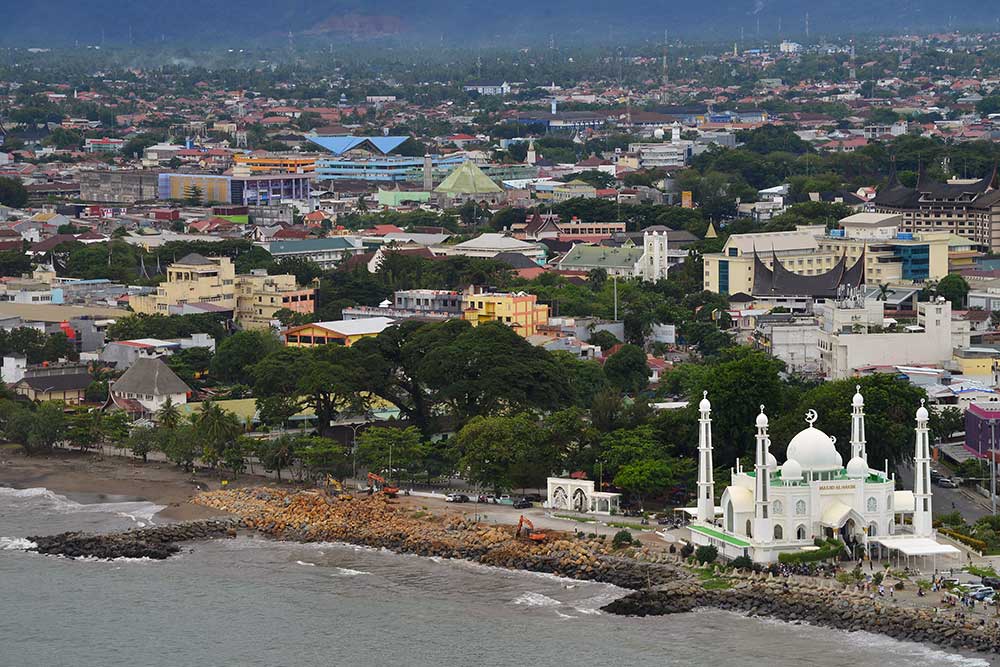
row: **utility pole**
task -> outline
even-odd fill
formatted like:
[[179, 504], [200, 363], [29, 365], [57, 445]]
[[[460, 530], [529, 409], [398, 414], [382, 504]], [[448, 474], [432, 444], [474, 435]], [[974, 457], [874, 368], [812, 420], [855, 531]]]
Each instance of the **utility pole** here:
[[613, 318], [616, 323], [618, 320], [618, 303], [617, 280], [617, 274], [613, 274], [613, 282], [614, 304], [614, 316]]

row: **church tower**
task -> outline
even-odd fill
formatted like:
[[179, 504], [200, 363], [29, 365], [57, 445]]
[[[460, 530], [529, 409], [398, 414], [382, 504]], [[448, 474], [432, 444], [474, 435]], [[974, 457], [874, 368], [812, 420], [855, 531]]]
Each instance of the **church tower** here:
[[707, 397], [707, 391], [703, 391], [703, 400], [699, 403], [699, 443], [698, 447], [699, 459], [699, 469], [697, 487], [698, 496], [696, 520], [703, 522], [711, 522], [715, 518], [714, 507], [714, 488], [712, 442], [711, 419], [711, 405]]
[[770, 441], [768, 435], [768, 419], [764, 412], [764, 406], [760, 405], [761, 411], [755, 421], [756, 429], [755, 488], [754, 498], [755, 502], [752, 540], [759, 542], [770, 542], [772, 538], [772, 531], [771, 520], [769, 516], [769, 473], [768, 458]]
[[851, 459], [858, 458], [864, 460], [867, 464], [866, 442], [864, 415], [864, 399], [860, 392], [860, 385], [856, 385], [856, 392], [852, 400], [852, 419], [851, 442]]
[[914, 486], [915, 508], [913, 519], [913, 529], [915, 537], [932, 537], [932, 504], [931, 495], [929, 429], [928, 424], [929, 414], [927, 409], [924, 405], [924, 399], [921, 399], [921, 406], [916, 413], [916, 439], [914, 461], [914, 468], [915, 482]]

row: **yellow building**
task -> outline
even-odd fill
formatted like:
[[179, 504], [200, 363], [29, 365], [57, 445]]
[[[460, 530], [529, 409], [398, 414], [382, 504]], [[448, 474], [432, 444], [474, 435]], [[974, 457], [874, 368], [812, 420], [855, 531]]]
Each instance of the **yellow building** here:
[[132, 296], [130, 302], [133, 312], [145, 314], [178, 314], [183, 312], [185, 305], [209, 303], [234, 312], [234, 320], [242, 327], [250, 329], [268, 327], [277, 311], [284, 308], [303, 313], [312, 313], [315, 306], [315, 288], [298, 288], [294, 275], [288, 274], [270, 276], [263, 270], [256, 270], [249, 274], [236, 275], [232, 260], [227, 257], [207, 258], [193, 252], [167, 268], [167, 277], [152, 294]]
[[395, 320], [385, 317], [374, 317], [354, 320], [342, 320], [311, 323], [290, 328], [281, 333], [285, 340], [285, 345], [289, 347], [313, 347], [333, 343], [349, 347], [361, 339], [376, 336], [391, 325], [395, 324]]
[[497, 321], [512, 327], [521, 335], [526, 337], [536, 335], [538, 326], [548, 324], [548, 305], [538, 304], [536, 295], [523, 293], [466, 293], [462, 297], [463, 318], [475, 326], [484, 322]]
[[229, 203], [231, 199], [231, 178], [223, 175], [207, 174], [161, 174], [159, 178], [159, 194], [161, 199], [181, 200], [188, 198], [197, 188], [204, 202], [218, 202]]
[[314, 312], [316, 291], [314, 287], [298, 288], [294, 274], [268, 275], [266, 270], [260, 269], [247, 274], [238, 275], [235, 282], [236, 294], [236, 310], [235, 317], [238, 324], [245, 329], [261, 329], [270, 327], [278, 310], [287, 309], [299, 313], [308, 314]]
[[573, 180], [563, 184], [555, 186], [552, 192], [552, 199], [557, 202], [560, 202], [576, 198], [595, 198], [597, 191], [595, 187], [581, 180]]
[[129, 303], [133, 311], [142, 314], [170, 314], [170, 309], [188, 304], [203, 303], [210, 303], [229, 309], [236, 309], [235, 269], [230, 258], [226, 257], [207, 258], [197, 253], [191, 253], [167, 268], [167, 277], [152, 294], [132, 296]]
[[718, 293], [734, 294], [741, 293], [752, 294], [754, 251], [770, 269], [775, 255], [784, 267], [799, 275], [819, 275], [831, 270], [843, 256], [849, 267], [865, 255], [865, 282], [870, 285], [883, 284], [902, 284], [942, 279], [949, 271], [949, 235], [945, 232], [927, 232], [907, 233], [899, 232], [900, 216], [859, 212], [840, 221], [841, 228], [827, 231], [824, 226], [801, 226], [792, 231], [730, 235], [721, 253], [704, 254], [704, 289]]
[[279, 174], [296, 174], [313, 173], [316, 168], [316, 158], [310, 157], [271, 155], [260, 156], [240, 154], [233, 157], [234, 163], [233, 176], [246, 176], [272, 173]]

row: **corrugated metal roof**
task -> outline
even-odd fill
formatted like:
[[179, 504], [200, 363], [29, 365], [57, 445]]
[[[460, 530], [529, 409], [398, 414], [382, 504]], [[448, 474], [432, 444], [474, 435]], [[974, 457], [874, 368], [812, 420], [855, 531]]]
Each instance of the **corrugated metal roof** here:
[[374, 136], [370, 137], [340, 136], [308, 136], [309, 141], [325, 149], [338, 156], [343, 154], [369, 141], [373, 147], [383, 154], [388, 154], [404, 143], [410, 137], [404, 136]]

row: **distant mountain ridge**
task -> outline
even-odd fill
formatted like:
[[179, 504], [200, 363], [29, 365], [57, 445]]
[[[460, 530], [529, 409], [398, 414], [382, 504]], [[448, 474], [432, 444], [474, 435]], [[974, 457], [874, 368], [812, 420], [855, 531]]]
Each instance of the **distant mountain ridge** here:
[[205, 44], [206, 37], [223, 41], [292, 35], [340, 35], [362, 37], [410, 34], [415, 40], [432, 36], [454, 42], [488, 38], [502, 45], [507, 37], [526, 39], [571, 36], [623, 42], [661, 36], [665, 30], [674, 37], [721, 40], [738, 36], [742, 27], [745, 37], [804, 37], [807, 12], [811, 35], [839, 35], [876, 31], [944, 31], [954, 28], [989, 31], [1000, 30], [1000, 4], [967, 0], [885, 0], [875, 3], [862, 0], [843, 0], [839, 2], [791, 0], [719, 0], [710, 6], [675, 0], [635, 0], [628, 4], [550, 0], [544, 3], [514, 0], [501, 3], [484, 0], [174, 0], [170, 2], [146, 0], [31, 0], [0, 9], [0, 43], [7, 45], [124, 44], [152, 40], [166, 40]]

